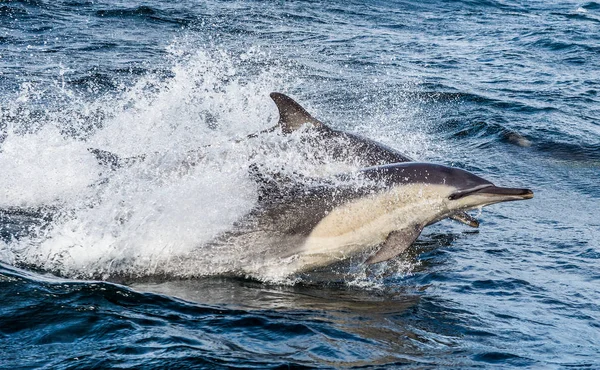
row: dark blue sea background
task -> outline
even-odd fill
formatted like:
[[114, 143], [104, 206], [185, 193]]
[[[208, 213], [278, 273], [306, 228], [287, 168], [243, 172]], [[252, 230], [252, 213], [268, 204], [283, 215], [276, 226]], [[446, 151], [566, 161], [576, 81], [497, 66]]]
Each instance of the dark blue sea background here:
[[[385, 1], [96, 1], [0, 0], [0, 368], [92, 369], [97, 368], [419, 368], [600, 368], [600, 3], [580, 1], [457, 0]], [[500, 185], [532, 188], [533, 200], [495, 205], [473, 213], [482, 223], [478, 230], [447, 220], [427, 228], [412, 247], [396, 260], [367, 268], [360, 264], [319, 274], [285, 278], [234, 271], [231, 266], [236, 254], [190, 261], [172, 269], [167, 261], [199, 249], [256, 205], [256, 186], [248, 175], [249, 150], [240, 138], [275, 125], [278, 113], [268, 94], [276, 90], [290, 95], [328, 125], [378, 140], [414, 158], [467, 169]], [[318, 170], [277, 142], [259, 160], [277, 167], [326, 174], [337, 172], [335, 165]], [[123, 157], [146, 155], [149, 160], [115, 171], [99, 164], [87, 148], [107, 150]], [[176, 170], [187, 152], [206, 147], [206, 157], [188, 172]]]

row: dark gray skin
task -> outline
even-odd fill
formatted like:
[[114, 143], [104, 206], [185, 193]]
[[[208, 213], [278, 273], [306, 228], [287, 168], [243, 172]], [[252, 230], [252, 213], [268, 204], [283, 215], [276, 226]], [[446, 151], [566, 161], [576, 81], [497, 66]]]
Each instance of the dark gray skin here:
[[[262, 253], [269, 258], [285, 258], [301, 252], [302, 247], [317, 225], [337, 208], [358, 199], [374, 197], [394, 187], [414, 184], [451, 186], [456, 189], [448, 197], [449, 202], [458, 201], [466, 197], [485, 194], [489, 199], [483, 205], [531, 198], [533, 194], [530, 189], [507, 188], [498, 187], [488, 181], [465, 170], [427, 163], [406, 162], [368, 168], [359, 171], [359, 177], [370, 180], [364, 186], [358, 186], [350, 179], [356, 179], [356, 174], [335, 175], [334, 180], [340, 180], [347, 185], [334, 185], [334, 181], [323, 180], [315, 185], [281, 183], [268, 179], [262, 178], [260, 173], [253, 171], [260, 185], [260, 205], [237, 224], [233, 231], [227, 233], [217, 240], [214, 244], [236, 246], [236, 250], [256, 250], [257, 245], [262, 246]], [[406, 228], [393, 232], [385, 243], [379, 247], [375, 254], [368, 259], [366, 263], [375, 263], [387, 260], [396, 256], [408, 248], [420, 234], [424, 227], [446, 218], [450, 215], [442, 212], [422, 224], [406, 225]], [[308, 271], [314, 268], [328, 265], [325, 259], [322, 265], [314, 261], [294, 268], [293, 272]], [[257, 258], [254, 253], [251, 259]]]

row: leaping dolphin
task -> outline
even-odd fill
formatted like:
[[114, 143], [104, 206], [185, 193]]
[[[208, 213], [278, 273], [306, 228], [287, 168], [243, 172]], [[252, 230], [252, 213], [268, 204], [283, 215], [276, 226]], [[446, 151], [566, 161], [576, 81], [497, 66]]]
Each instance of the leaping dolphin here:
[[488, 181], [465, 170], [429, 163], [406, 162], [367, 168], [353, 174], [339, 175], [317, 185], [287, 184], [274, 183], [272, 179], [263, 179], [261, 205], [237, 225], [236, 230], [223, 235], [219, 242], [243, 250], [251, 249], [260, 244], [269, 256], [278, 258], [291, 257], [293, 261], [286, 266], [277, 266], [287, 274], [304, 272], [364, 253], [371, 253], [365, 262], [371, 264], [388, 260], [399, 255], [413, 243], [425, 227], [457, 213], [501, 202], [530, 199], [534, 193], [528, 189], [499, 187]]

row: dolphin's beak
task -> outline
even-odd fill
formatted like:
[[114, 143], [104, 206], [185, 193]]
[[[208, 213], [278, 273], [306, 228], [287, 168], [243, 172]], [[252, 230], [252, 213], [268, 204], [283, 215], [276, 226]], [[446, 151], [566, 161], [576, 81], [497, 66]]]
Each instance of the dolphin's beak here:
[[482, 204], [490, 205], [490, 204], [509, 201], [524, 200], [533, 198], [533, 193], [530, 189], [516, 188], [499, 187], [490, 184], [490, 185], [474, 189], [470, 191], [463, 191], [457, 192], [450, 196], [450, 200], [454, 200], [466, 197], [475, 197], [480, 198]]
[[486, 194], [492, 196], [504, 197], [508, 197], [515, 198], [515, 200], [520, 200], [529, 199], [533, 198], [534, 194], [532, 190], [528, 189], [518, 188], [512, 188], [492, 186], [481, 189], [476, 192], [478, 194]]

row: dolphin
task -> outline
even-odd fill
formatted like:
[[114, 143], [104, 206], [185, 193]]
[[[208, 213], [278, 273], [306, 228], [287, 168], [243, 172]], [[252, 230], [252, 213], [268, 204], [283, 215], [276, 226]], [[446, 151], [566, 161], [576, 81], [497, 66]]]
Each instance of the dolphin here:
[[219, 238], [219, 244], [233, 246], [235, 250], [249, 250], [261, 245], [267, 258], [291, 258], [290, 262], [284, 266], [276, 264], [278, 271], [287, 274], [306, 272], [360, 255], [368, 255], [364, 261], [368, 264], [378, 263], [394, 258], [406, 250], [417, 238], [425, 227], [457, 213], [501, 202], [531, 199], [534, 193], [528, 189], [499, 187], [480, 177], [465, 170], [432, 163], [406, 162], [365, 168], [355, 173], [337, 175], [326, 181], [320, 180], [308, 181], [298, 184], [278, 181], [272, 177], [265, 177], [255, 168], [254, 173], [261, 185], [259, 206], [238, 223], [235, 229]]

